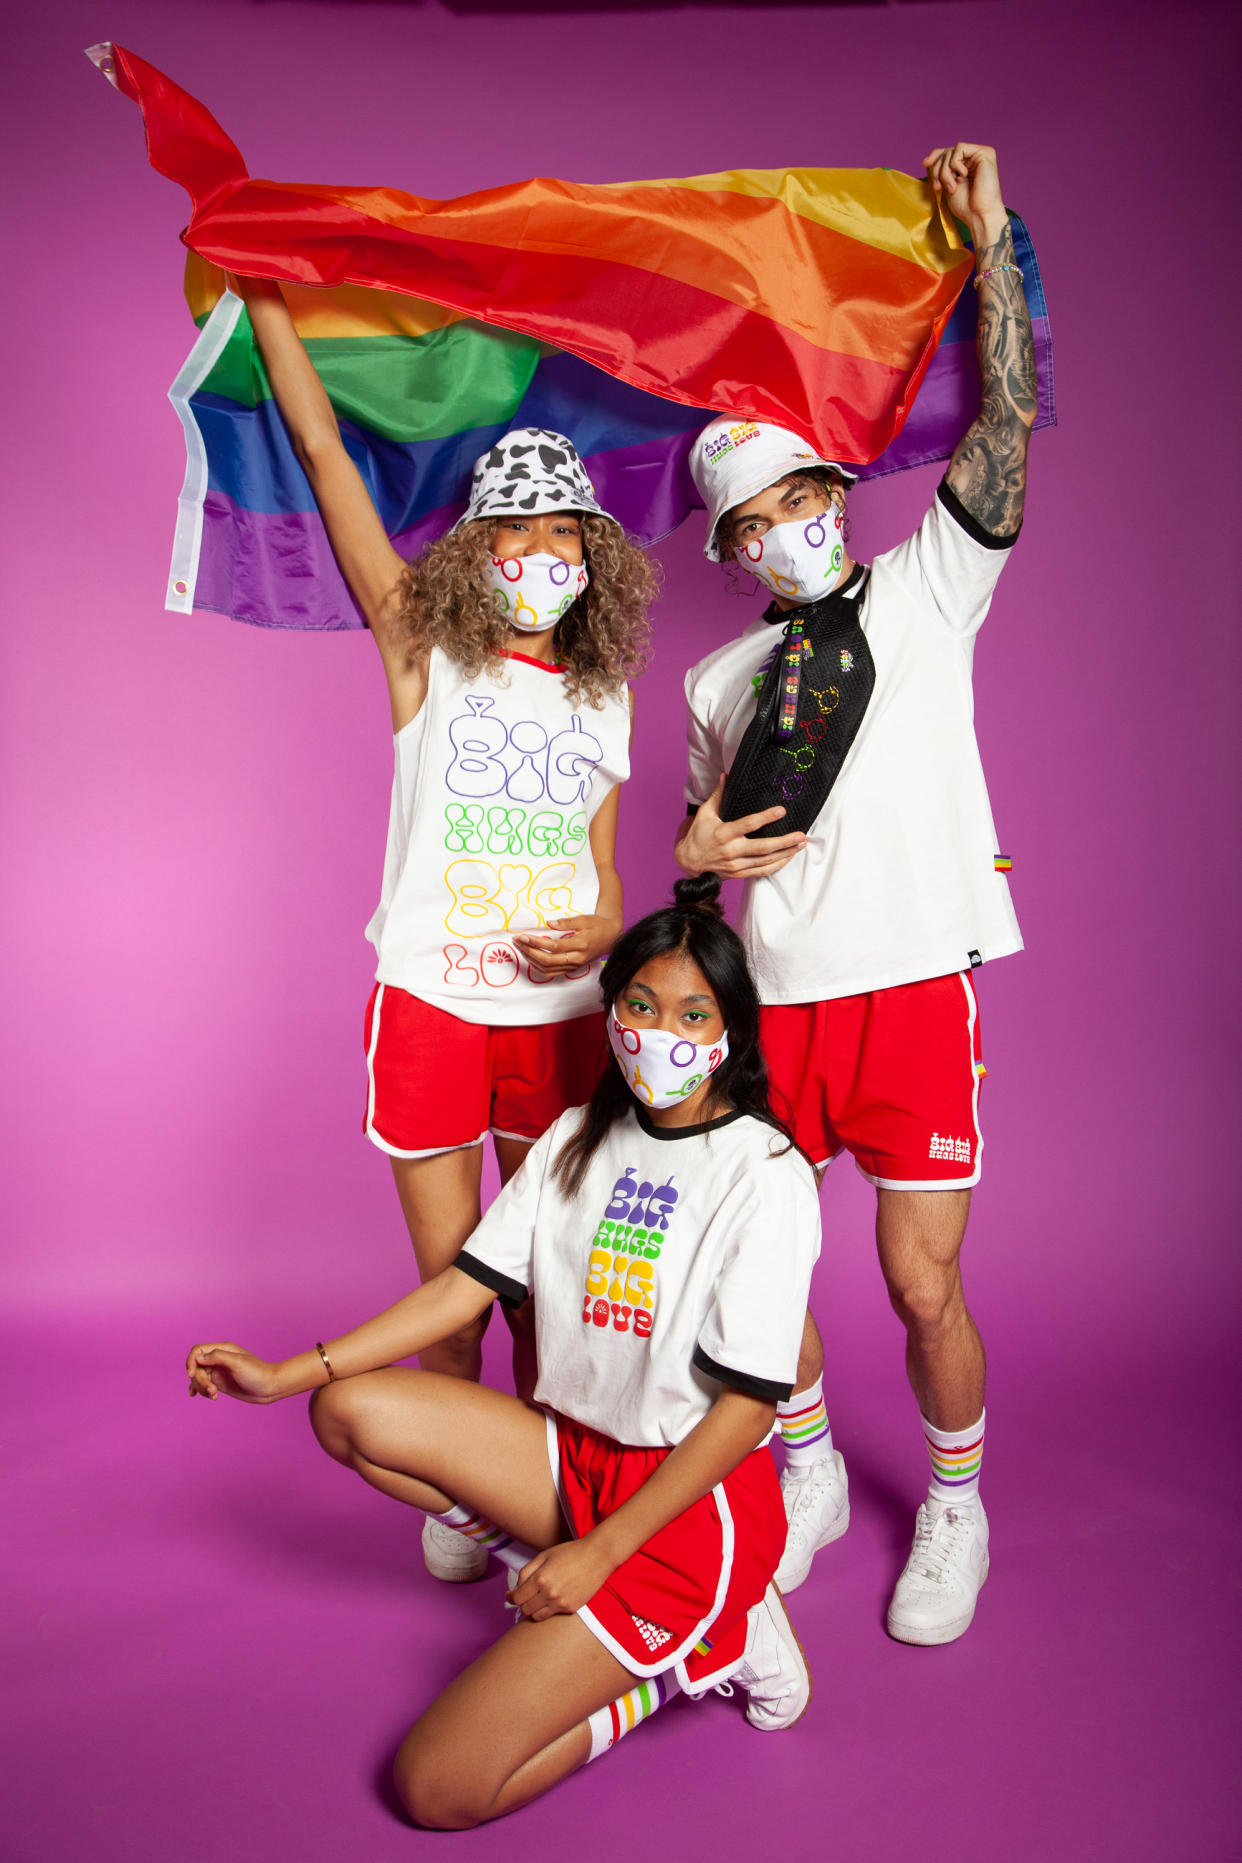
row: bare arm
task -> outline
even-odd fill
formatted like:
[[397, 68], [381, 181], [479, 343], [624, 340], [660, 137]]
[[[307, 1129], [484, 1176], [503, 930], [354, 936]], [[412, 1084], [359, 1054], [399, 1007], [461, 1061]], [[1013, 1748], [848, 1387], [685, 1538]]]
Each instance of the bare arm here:
[[1031, 323], [1019, 272], [994, 269], [1015, 264], [1012, 236], [1001, 197], [994, 149], [961, 142], [951, 148], [933, 150], [924, 160], [933, 186], [943, 193], [951, 211], [971, 226], [979, 273], [992, 272], [979, 283], [978, 358], [980, 377], [980, 413], [953, 454], [946, 476], [948, 485], [979, 524], [994, 537], [1014, 536], [1022, 523], [1029, 435], [1037, 414], [1037, 383]]
[[364, 482], [342, 442], [336, 416], [275, 282], [239, 277], [235, 286], [246, 305], [276, 401], [298, 458], [307, 475], [336, 558], [380, 651], [388, 681], [395, 731], [415, 716], [425, 694], [425, 657], [411, 654], [397, 615], [396, 588], [405, 563], [388, 538]]
[[[407, 1358], [464, 1328], [494, 1301], [495, 1293], [452, 1265], [382, 1313], [324, 1347], [336, 1378], [353, 1376]], [[252, 1403], [271, 1403], [281, 1398], [306, 1392], [328, 1382], [328, 1373], [316, 1348], [281, 1362], [264, 1361], [232, 1343], [194, 1345], [186, 1361], [191, 1393], [214, 1398], [222, 1393]]]
[[524, 1569], [509, 1596], [534, 1621], [580, 1608], [606, 1580], [612, 1572], [655, 1534], [725, 1478], [769, 1434], [776, 1412], [773, 1404], [724, 1387], [710, 1410], [630, 1499], [578, 1541], [559, 1545], [537, 1555]]

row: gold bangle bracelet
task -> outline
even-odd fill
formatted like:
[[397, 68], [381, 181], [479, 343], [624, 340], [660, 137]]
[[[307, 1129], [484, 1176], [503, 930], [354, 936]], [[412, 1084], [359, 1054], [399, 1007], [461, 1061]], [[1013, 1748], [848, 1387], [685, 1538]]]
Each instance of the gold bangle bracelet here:
[[335, 1382], [336, 1376], [324, 1346], [322, 1342], [316, 1341], [316, 1349], [327, 1372], [329, 1382]]

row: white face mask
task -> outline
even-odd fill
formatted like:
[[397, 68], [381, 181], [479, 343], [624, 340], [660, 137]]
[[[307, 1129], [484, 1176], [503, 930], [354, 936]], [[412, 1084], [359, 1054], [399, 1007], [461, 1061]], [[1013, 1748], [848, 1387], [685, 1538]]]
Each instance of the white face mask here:
[[555, 555], [539, 553], [521, 557], [489, 558], [489, 575], [493, 587], [504, 599], [509, 626], [529, 632], [541, 632], [555, 626], [570, 605], [588, 585], [589, 577], [585, 564], [571, 565]]
[[638, 1030], [621, 1023], [612, 1010], [607, 1015], [607, 1033], [610, 1046], [629, 1087], [639, 1101], [649, 1108], [664, 1109], [686, 1100], [723, 1062], [729, 1053], [727, 1032], [723, 1032], [715, 1044], [701, 1045], [657, 1028]]
[[840, 577], [845, 558], [842, 510], [834, 502], [828, 511], [809, 520], [798, 518], [771, 526], [763, 535], [735, 547], [735, 560], [774, 593], [798, 605], [817, 600], [831, 592]]

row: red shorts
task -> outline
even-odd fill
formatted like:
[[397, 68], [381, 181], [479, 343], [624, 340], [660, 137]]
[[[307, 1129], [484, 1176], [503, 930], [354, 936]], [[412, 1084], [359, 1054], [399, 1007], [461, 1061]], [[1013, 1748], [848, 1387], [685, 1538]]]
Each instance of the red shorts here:
[[487, 1132], [533, 1142], [569, 1107], [586, 1102], [595, 1086], [605, 1054], [602, 1012], [537, 1026], [498, 1027], [464, 1021], [395, 987], [377, 983], [367, 1006], [364, 1038], [369, 1079], [363, 1131], [381, 1150], [398, 1157], [420, 1157], [479, 1143]]
[[[766, 1447], [753, 1451], [722, 1482], [658, 1532], [612, 1573], [608, 1581], [577, 1613], [594, 1635], [635, 1675], [650, 1677], [676, 1665], [682, 1685], [696, 1692], [731, 1672], [744, 1652], [748, 1610], [762, 1598], [784, 1551], [787, 1525], [773, 1458]], [[548, 1454], [563, 1510], [576, 1537], [581, 1537], [633, 1495], [670, 1452], [667, 1448], [629, 1447], [561, 1415], [548, 1415]]]
[[847, 1148], [863, 1175], [877, 1187], [901, 1189], [966, 1188], [979, 1182], [983, 1144], [978, 1122], [979, 1091], [982, 1074], [978, 1007], [971, 975], [966, 972], [819, 1003], [765, 1006], [761, 1011], [760, 1037], [773, 1085], [789, 1106], [796, 1140], [819, 1166]]

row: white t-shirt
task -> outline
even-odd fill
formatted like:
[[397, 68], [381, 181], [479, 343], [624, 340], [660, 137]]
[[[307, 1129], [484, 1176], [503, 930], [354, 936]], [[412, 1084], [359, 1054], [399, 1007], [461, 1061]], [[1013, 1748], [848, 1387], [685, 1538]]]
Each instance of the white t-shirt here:
[[[860, 618], [875, 664], [875, 687], [856, 737], [803, 851], [778, 872], [746, 884], [739, 928], [763, 1003], [823, 1001], [948, 974], [1021, 949], [1021, 938], [1004, 874], [994, 868], [998, 847], [973, 725], [972, 659], [974, 641], [1009, 551], [970, 535], [938, 495], [915, 536], [875, 560]], [[730, 766], [756, 705], [755, 677], [781, 648], [784, 631], [759, 618], [738, 638], [692, 667], [684, 683], [689, 711], [689, 804], [699, 805]]]
[[455, 1264], [512, 1303], [534, 1294], [540, 1376], [534, 1400], [630, 1446], [663, 1447], [679, 1443], [712, 1406], [722, 1382], [772, 1402], [787, 1398], [794, 1382], [811, 1272], [820, 1247], [819, 1204], [810, 1167], [779, 1132], [751, 1116], [735, 1114], [694, 1127], [658, 1127], [636, 1106], [605, 1135], [575, 1196], [567, 1198], [551, 1171], [563, 1143], [576, 1129], [582, 1109], [570, 1109], [545, 1133], [487, 1212]]
[[598, 963], [551, 975], [521, 955], [508, 933], [542, 928], [549, 920], [594, 912], [599, 885], [589, 842], [589, 826], [609, 790], [628, 775], [630, 716], [627, 690], [607, 698], [599, 710], [569, 704], [559, 670], [517, 654], [506, 655], [503, 675], [468, 679], [446, 653], [430, 651], [427, 694], [418, 713], [394, 738], [395, 768], [381, 899], [365, 933], [377, 950], [377, 980], [408, 992], [467, 1021], [498, 1026], [544, 1024], [585, 1014], [599, 1007]]

